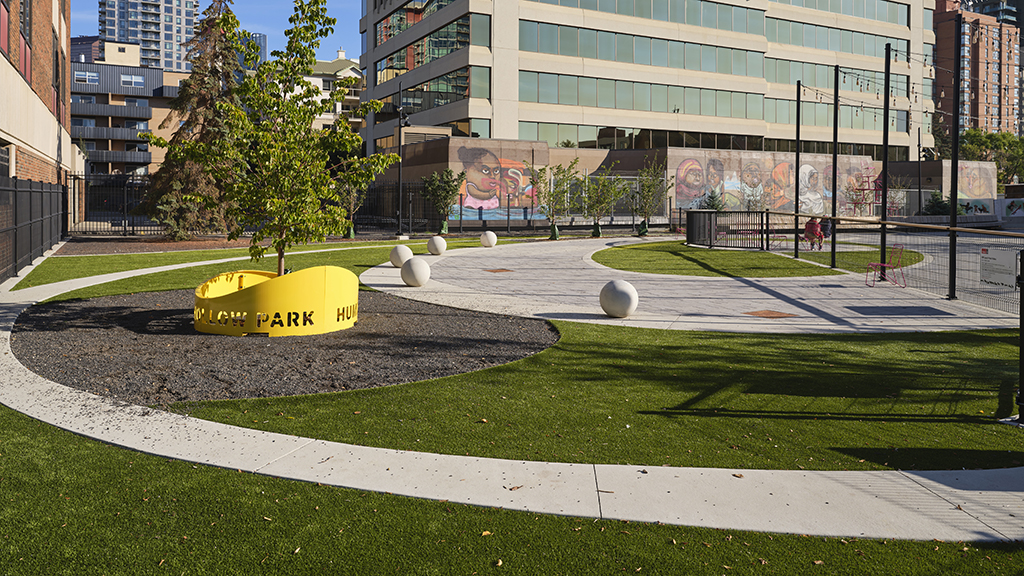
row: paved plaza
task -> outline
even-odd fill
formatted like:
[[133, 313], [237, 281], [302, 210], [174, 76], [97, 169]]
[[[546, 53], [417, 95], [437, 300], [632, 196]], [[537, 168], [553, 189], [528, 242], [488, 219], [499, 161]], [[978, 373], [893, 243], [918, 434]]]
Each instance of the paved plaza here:
[[[28, 371], [10, 354], [10, 330], [19, 312], [33, 303], [82, 286], [184, 266], [171, 266], [69, 281], [10, 293], [16, 278], [0, 286], [0, 403], [45, 422], [108, 443], [165, 457], [279, 477], [380, 492], [542, 513], [748, 530], [834, 536], [979, 541], [1024, 540], [1024, 468], [974, 471], [934, 471], [818, 472], [622, 466], [514, 461], [369, 448], [240, 428], [118, 402], [55, 384]], [[517, 244], [457, 250], [429, 259], [433, 277], [424, 288], [406, 288], [394, 267], [387, 263], [365, 272], [360, 279], [371, 287], [406, 297], [452, 306], [508, 314], [652, 328], [785, 333], [846, 333], [1018, 327], [1018, 317], [889, 285], [867, 288], [859, 274], [805, 278], [765, 279], [698, 278], [639, 274], [610, 270], [591, 261], [590, 254], [605, 247], [639, 239], [595, 240]], [[604, 282], [619, 278], [633, 283], [641, 296], [638, 312], [626, 320], [602, 316], [597, 296]], [[788, 315], [775, 319], [749, 313], [766, 311]]]

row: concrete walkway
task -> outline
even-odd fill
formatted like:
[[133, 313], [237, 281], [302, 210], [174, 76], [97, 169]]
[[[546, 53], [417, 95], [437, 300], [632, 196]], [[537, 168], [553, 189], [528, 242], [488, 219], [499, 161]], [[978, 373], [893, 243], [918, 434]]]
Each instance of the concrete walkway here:
[[[31, 303], [86, 285], [156, 271], [152, 269], [65, 282], [11, 293], [14, 280], [0, 286], [0, 403], [40, 420], [98, 440], [160, 456], [286, 478], [403, 495], [534, 512], [724, 528], [833, 536], [980, 541], [1024, 540], [1024, 469], [938, 472], [814, 472], [620, 466], [512, 461], [375, 449], [249, 430], [121, 403], [54, 384], [28, 371], [10, 354], [10, 330], [19, 312]], [[852, 276], [780, 281], [698, 280], [613, 273], [590, 262], [586, 256], [604, 242], [575, 241], [454, 251], [433, 261], [436, 280], [415, 291], [396, 285], [397, 271], [386, 264], [363, 274], [366, 282], [389, 291], [433, 301], [456, 298], [465, 306], [594, 322], [601, 321], [595, 291], [614, 274], [637, 283], [643, 308], [633, 322], [664, 327], [757, 331], [840, 331], [898, 330], [891, 317], [908, 322], [902, 329], [944, 329], [1016, 325], [1016, 319], [909, 291], [855, 289]], [[790, 324], [741, 314], [762, 309], [796, 313]], [[873, 307], [917, 308], [881, 317], [856, 312]], [[659, 298], [652, 289], [665, 290]]]
[[[401, 280], [399, 270], [388, 264], [364, 272], [359, 279], [368, 286], [404, 297], [460, 308], [521, 316], [662, 329], [770, 333], [838, 333], [901, 332], [1020, 327], [1016, 316], [958, 301], [950, 301], [916, 290], [904, 289], [882, 282], [867, 288], [863, 274], [790, 278], [754, 279], [643, 274], [613, 270], [595, 263], [590, 256], [598, 250], [622, 244], [665, 241], [632, 238], [541, 242], [457, 250], [438, 256], [420, 256], [431, 264], [431, 280], [425, 287], [409, 288]], [[611, 319], [602, 313], [598, 296], [603, 285], [614, 278], [631, 282], [639, 293], [639, 307], [628, 319]], [[781, 313], [783, 318], [758, 317], [750, 313]]]

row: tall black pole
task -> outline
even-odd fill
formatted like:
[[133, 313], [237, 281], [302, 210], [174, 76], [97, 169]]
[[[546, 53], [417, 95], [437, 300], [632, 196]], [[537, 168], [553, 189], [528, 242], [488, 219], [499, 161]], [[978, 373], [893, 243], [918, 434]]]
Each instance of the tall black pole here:
[[[954, 83], [954, 112], [950, 129], [951, 142], [951, 183], [949, 203], [950, 207], [949, 227], [953, 228], [957, 226], [959, 150], [961, 109], [962, 84], [961, 71], [963, 23], [962, 14], [958, 12], [955, 19], [955, 27], [954, 52], [955, 56], [953, 69]], [[951, 301], [956, 299], [957, 237], [956, 231], [950, 230], [949, 235], [949, 276], [948, 297]]]
[[398, 191], [399, 194], [397, 215], [398, 229], [396, 236], [402, 236], [402, 214], [403, 192], [403, 165], [402, 126], [403, 107], [402, 86], [401, 80], [398, 85], [398, 142], [399, 154]]
[[924, 207], [922, 187], [922, 160], [921, 127], [918, 125], [918, 148], [919, 150], [917, 168], [918, 175], [917, 179], [918, 197], [918, 208], [920, 211]]
[[834, 68], [833, 104], [833, 143], [832, 166], [832, 199], [831, 214], [833, 218], [830, 227], [832, 237], [831, 240], [831, 268], [836, 268], [836, 237], [838, 220], [835, 219], [837, 215], [838, 179], [838, 158], [839, 136], [839, 115], [840, 105], [839, 101], [840, 79], [840, 68], [838, 64]]
[[799, 216], [799, 176], [800, 160], [801, 138], [801, 104], [802, 82], [798, 80], [796, 86], [797, 90], [796, 99], [796, 117], [795, 119], [796, 127], [795, 137], [796, 141], [795, 162], [793, 174], [795, 175], [794, 182], [794, 257], [799, 259], [799, 241], [800, 237]]
[[[889, 177], [888, 171], [889, 155], [889, 142], [891, 102], [890, 83], [890, 74], [892, 54], [891, 43], [887, 43], [885, 51], [884, 83], [883, 94], [884, 101], [883, 122], [883, 137], [882, 180], [881, 200], [882, 206], [880, 233], [880, 262], [886, 263], [887, 239], [885, 222], [887, 218]], [[882, 267], [881, 274], [884, 278], [886, 268]]]

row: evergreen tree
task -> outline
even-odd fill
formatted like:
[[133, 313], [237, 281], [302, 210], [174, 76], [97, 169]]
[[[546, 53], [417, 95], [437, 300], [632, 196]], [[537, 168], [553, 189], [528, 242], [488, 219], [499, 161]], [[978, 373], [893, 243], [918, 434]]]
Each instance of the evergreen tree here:
[[192, 67], [191, 76], [181, 82], [178, 96], [168, 104], [172, 111], [159, 127], [165, 128], [177, 121], [179, 126], [169, 142], [151, 135], [147, 138], [153, 145], [167, 148], [167, 155], [159, 170], [152, 176], [150, 188], [142, 206], [143, 211], [162, 224], [167, 234], [176, 240], [188, 239], [193, 232], [208, 233], [226, 233], [235, 225], [229, 215], [231, 203], [226, 201], [225, 192], [204, 165], [189, 155], [188, 142], [209, 144], [229, 136], [225, 126], [225, 115], [216, 106], [222, 102], [238, 103], [235, 91], [241, 68], [232, 35], [239, 25], [230, 8], [231, 0], [213, 0], [196, 26], [197, 33], [185, 44]]

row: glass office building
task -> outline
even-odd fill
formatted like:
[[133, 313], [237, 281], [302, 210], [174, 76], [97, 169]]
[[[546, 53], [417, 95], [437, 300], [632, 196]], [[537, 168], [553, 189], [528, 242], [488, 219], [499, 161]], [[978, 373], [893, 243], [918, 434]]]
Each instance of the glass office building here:
[[[613, 149], [677, 147], [770, 151], [794, 151], [798, 80], [802, 85], [800, 115], [802, 150], [821, 153], [831, 150], [834, 90], [839, 90], [840, 153], [880, 156], [883, 128], [888, 127], [893, 159], [917, 158], [919, 146], [932, 147], [931, 129], [935, 36], [931, 26], [935, 0], [504, 0], [483, 5], [447, 0], [363, 0], [361, 65], [368, 83], [363, 98], [385, 101], [384, 109], [369, 117], [363, 135], [370, 151], [392, 147], [400, 102], [415, 125], [451, 127], [453, 135], [498, 139], [541, 140], [552, 146]], [[890, 93], [884, 94], [886, 45], [891, 47]], [[891, 109], [887, 119], [883, 109], [887, 99]], [[841, 69], [837, 86], [834, 67]]]

